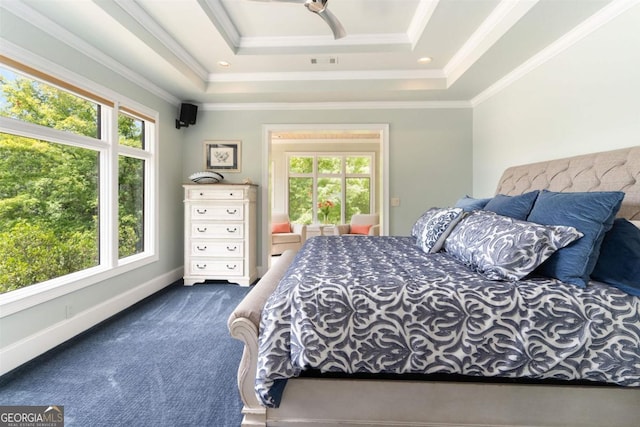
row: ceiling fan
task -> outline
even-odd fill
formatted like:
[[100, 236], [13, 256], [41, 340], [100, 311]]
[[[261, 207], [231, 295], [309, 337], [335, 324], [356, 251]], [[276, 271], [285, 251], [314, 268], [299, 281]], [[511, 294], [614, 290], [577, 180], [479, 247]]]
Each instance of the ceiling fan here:
[[271, 1], [278, 2], [299, 3], [304, 4], [308, 10], [318, 15], [328, 24], [332, 31], [335, 39], [339, 39], [346, 36], [346, 32], [341, 24], [334, 14], [329, 11], [327, 7], [328, 0], [253, 0], [256, 1], [264, 1], [262, 2]]

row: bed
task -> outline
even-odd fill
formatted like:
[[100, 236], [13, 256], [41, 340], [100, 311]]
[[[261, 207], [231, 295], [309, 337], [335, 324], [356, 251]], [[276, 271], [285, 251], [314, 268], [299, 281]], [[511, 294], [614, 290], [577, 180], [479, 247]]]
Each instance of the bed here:
[[[505, 170], [491, 204], [493, 211], [454, 208], [438, 210], [437, 231], [444, 217], [448, 235], [420, 235], [417, 220], [411, 237], [395, 236], [367, 237], [328, 237], [311, 239], [299, 252], [286, 251], [228, 318], [230, 333], [245, 345], [237, 376], [245, 426], [312, 425], [540, 426], [636, 426], [640, 410], [640, 298], [608, 284], [591, 281], [581, 286], [581, 275], [562, 277], [568, 284], [535, 272], [556, 261], [562, 250], [587, 241], [590, 232], [552, 222], [560, 210], [544, 208], [544, 204], [554, 206], [570, 193], [620, 192], [620, 200], [613, 213], [629, 221], [640, 221], [640, 146], [514, 167]], [[519, 259], [540, 257], [533, 270], [504, 267], [486, 266], [467, 241], [479, 230], [494, 230], [493, 224], [525, 230], [532, 236], [546, 235], [547, 247]], [[532, 192], [534, 199], [525, 219], [504, 219], [501, 209], [514, 209], [513, 218]], [[390, 314], [388, 320], [367, 324], [367, 316], [378, 319], [377, 309]], [[360, 312], [363, 328], [341, 322], [341, 317], [356, 318]], [[460, 330], [458, 323], [462, 319], [483, 334]], [[420, 324], [431, 325], [405, 340], [405, 330], [417, 330]], [[309, 285], [294, 286], [302, 276], [313, 278]], [[421, 288], [415, 278], [431, 281], [428, 288]], [[396, 333], [388, 326], [396, 322], [402, 330]], [[413, 290], [397, 296], [397, 288]], [[569, 304], [575, 299], [581, 306], [575, 309]], [[351, 271], [344, 270], [348, 264], [359, 266]], [[433, 223], [433, 213], [422, 215]], [[543, 223], [549, 221], [539, 229], [529, 224]], [[555, 310], [552, 317], [539, 314]], [[555, 324], [543, 324], [554, 316]]]

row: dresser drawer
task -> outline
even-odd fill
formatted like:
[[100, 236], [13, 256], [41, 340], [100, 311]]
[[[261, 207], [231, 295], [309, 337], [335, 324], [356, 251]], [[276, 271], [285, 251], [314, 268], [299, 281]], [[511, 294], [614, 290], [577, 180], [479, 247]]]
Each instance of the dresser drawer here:
[[200, 260], [192, 260], [190, 264], [190, 275], [219, 276], [240, 276], [244, 275], [244, 264], [242, 260], [217, 260], [204, 259]]
[[245, 286], [251, 285], [257, 278], [256, 257], [257, 217], [256, 213], [257, 187], [252, 185], [216, 183], [218, 184], [184, 184], [184, 216], [185, 220], [184, 239], [184, 285], [189, 286], [208, 280], [225, 280]]
[[200, 188], [196, 189], [192, 189], [188, 190], [188, 199], [193, 200], [243, 200], [244, 196], [244, 190], [240, 189], [231, 189]]
[[196, 257], [207, 257], [211, 256], [224, 257], [242, 257], [244, 252], [244, 241], [236, 242], [232, 241], [228, 242], [222, 242], [202, 240], [193, 240], [191, 243], [191, 256]]
[[191, 237], [196, 238], [219, 238], [242, 239], [244, 236], [244, 228], [243, 223], [222, 223], [200, 222], [195, 222], [191, 224]]
[[237, 220], [242, 221], [244, 218], [244, 205], [215, 205], [202, 203], [200, 204], [192, 204], [190, 208], [191, 212], [191, 216], [193, 220]]

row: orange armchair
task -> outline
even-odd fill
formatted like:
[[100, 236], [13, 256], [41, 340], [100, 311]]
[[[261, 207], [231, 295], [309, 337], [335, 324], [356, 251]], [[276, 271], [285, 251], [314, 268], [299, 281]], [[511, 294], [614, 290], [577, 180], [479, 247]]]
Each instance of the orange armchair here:
[[354, 214], [349, 224], [336, 225], [333, 229], [333, 235], [365, 235], [376, 236], [380, 235], [379, 214]]
[[306, 240], [306, 225], [303, 224], [291, 223], [287, 213], [272, 213], [271, 224], [272, 224], [271, 243], [271, 255], [281, 255], [285, 250], [290, 249], [298, 250]]

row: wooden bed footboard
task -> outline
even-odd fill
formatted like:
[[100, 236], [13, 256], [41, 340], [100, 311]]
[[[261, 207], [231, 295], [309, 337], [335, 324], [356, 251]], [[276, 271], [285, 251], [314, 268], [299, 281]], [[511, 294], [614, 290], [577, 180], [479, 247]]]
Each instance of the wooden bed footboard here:
[[255, 394], [254, 383], [256, 375], [258, 355], [258, 338], [260, 319], [260, 315], [268, 297], [276, 287], [294, 258], [297, 251], [287, 250], [279, 257], [277, 261], [259, 281], [250, 292], [236, 308], [229, 317], [228, 326], [231, 336], [243, 342], [244, 348], [242, 358], [238, 370], [237, 378], [239, 392], [244, 405], [242, 412], [244, 416], [242, 426], [266, 426], [266, 408], [261, 406]]
[[239, 393], [244, 405], [242, 411], [244, 415], [242, 426], [266, 426], [266, 409], [260, 405], [254, 391], [254, 382], [256, 374], [258, 351], [258, 328], [249, 320], [245, 318], [238, 318], [229, 324], [229, 329], [232, 336], [244, 343], [244, 348], [237, 374], [237, 381]]

